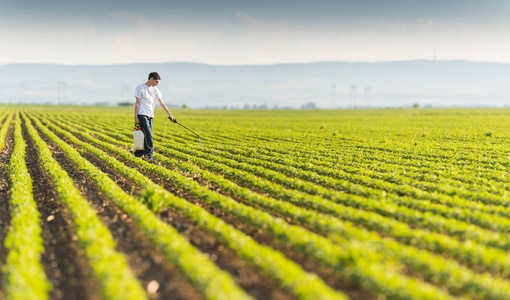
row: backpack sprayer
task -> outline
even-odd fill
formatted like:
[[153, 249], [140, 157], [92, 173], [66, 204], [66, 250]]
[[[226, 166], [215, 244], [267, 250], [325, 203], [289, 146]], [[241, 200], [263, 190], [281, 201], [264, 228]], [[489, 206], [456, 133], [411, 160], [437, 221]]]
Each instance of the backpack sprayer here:
[[144, 134], [142, 130], [141, 129], [140, 125], [135, 125], [134, 132], [133, 131], [134, 143], [134, 150], [144, 150]]

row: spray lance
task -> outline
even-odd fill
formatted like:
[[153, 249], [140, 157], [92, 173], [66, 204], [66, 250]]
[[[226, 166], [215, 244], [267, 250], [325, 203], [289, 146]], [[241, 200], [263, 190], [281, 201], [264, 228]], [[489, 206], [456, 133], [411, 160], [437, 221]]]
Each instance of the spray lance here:
[[[177, 118], [176, 120], [175, 117], [173, 121], [170, 117], [167, 117], [168, 119], [184, 128], [192, 133], [197, 136], [200, 142], [202, 149], [203, 147], [203, 146], [200, 136], [196, 133], [180, 123], [177, 122]], [[165, 132], [164, 137], [166, 137], [166, 121], [165, 124]]]

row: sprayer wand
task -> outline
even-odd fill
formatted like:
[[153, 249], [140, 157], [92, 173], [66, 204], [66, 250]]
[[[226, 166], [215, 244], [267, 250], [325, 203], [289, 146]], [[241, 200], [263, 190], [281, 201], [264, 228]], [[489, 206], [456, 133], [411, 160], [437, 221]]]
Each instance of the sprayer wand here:
[[[194, 134], [200, 139], [200, 136], [199, 135], [188, 128], [180, 123], [177, 122], [177, 119], [174, 119], [173, 122], [176, 123], [184, 128]], [[170, 119], [170, 117], [167, 118]]]

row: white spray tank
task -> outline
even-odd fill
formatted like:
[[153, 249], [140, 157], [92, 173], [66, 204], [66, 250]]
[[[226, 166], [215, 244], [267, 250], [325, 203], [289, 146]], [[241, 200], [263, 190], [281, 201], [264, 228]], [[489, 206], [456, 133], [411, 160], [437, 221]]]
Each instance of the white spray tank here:
[[134, 149], [137, 150], [144, 150], [144, 134], [139, 125], [135, 125], [134, 134], [133, 132], [134, 142]]

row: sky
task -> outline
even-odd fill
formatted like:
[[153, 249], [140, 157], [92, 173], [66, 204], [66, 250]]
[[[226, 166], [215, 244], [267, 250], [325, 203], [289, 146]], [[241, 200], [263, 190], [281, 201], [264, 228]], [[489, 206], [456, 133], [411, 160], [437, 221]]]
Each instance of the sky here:
[[73, 1], [65, 0], [29, 1], [12, 1], [0, 0], [0, 64], [25, 63], [44, 63], [74, 65], [101, 65], [134, 63], [193, 62], [220, 65], [254, 65], [332, 61], [363, 62], [395, 61], [421, 59], [484, 61], [510, 63], [510, 1], [504, 0], [473, 1], [469, 0], [349, 0], [272, 0], [160, 1], [103, 0]]

